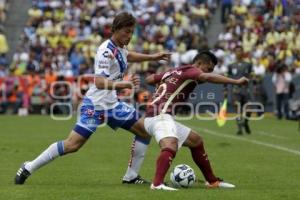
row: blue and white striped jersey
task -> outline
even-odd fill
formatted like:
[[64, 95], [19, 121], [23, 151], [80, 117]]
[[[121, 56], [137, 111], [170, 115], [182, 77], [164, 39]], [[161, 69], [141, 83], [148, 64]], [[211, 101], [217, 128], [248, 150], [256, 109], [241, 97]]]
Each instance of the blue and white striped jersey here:
[[[119, 81], [123, 79], [125, 71], [127, 68], [127, 59], [128, 51], [125, 46], [123, 49], [114, 44], [112, 40], [109, 39], [104, 42], [98, 47], [97, 52], [94, 63], [94, 68], [95, 76], [103, 76], [110, 80]], [[86, 98], [90, 99], [95, 107], [96, 110], [113, 109], [117, 104], [118, 100], [116, 90], [97, 89], [94, 83], [89, 89], [86, 94]]]

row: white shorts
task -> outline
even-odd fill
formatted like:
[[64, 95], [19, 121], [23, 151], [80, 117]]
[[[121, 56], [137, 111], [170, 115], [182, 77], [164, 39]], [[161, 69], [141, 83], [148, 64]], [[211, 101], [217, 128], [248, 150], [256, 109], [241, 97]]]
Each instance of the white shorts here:
[[160, 115], [152, 117], [146, 117], [144, 123], [145, 128], [148, 133], [155, 138], [158, 143], [162, 139], [168, 137], [174, 137], [178, 139], [178, 149], [181, 147], [187, 138], [191, 131], [191, 129], [180, 123], [175, 121], [171, 115], [167, 114], [160, 114]]

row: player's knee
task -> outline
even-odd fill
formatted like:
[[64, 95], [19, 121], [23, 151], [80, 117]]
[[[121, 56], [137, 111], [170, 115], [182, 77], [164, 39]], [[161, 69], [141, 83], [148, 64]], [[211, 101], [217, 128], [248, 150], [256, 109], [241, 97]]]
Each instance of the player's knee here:
[[145, 151], [140, 149], [141, 150], [135, 150], [137, 149], [133, 150], [133, 152], [132, 152], [134, 156], [135, 157], [144, 158], [145, 156]]
[[191, 147], [192, 148], [202, 145], [203, 145], [203, 141], [202, 137], [198, 134], [196, 132], [192, 131], [188, 138], [188, 142], [187, 146]]
[[159, 142], [161, 149], [172, 149], [173, 151], [177, 151], [178, 147], [178, 139], [176, 138], [170, 137], [166, 137], [168, 138], [164, 138]]
[[64, 143], [64, 149], [65, 153], [73, 153], [78, 151], [82, 145], [78, 143], [75, 143], [71, 141], [67, 140], [65, 140]]

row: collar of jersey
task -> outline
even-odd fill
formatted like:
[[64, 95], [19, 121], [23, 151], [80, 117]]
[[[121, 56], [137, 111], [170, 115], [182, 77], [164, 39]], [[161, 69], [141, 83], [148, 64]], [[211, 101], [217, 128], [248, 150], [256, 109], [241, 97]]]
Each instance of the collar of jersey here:
[[109, 39], [114, 48], [118, 48], [118, 47], [111, 38]]

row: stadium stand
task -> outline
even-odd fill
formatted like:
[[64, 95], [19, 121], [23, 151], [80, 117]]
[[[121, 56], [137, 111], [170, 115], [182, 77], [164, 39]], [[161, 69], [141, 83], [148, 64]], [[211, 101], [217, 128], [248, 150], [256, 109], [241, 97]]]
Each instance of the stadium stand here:
[[[133, 49], [141, 52], [152, 52], [165, 50], [169, 51], [176, 52], [172, 59], [172, 66], [190, 62], [191, 59], [190, 50], [194, 52], [198, 49], [207, 48], [204, 35], [205, 30], [208, 25], [210, 17], [216, 8], [216, 4], [212, 1], [188, 1], [184, 0], [163, 2], [159, 1], [118, 1], [98, 0], [88, 1], [76, 0], [72, 1], [44, 0], [33, 0], [33, 6], [28, 11], [29, 19], [24, 29], [24, 33], [21, 37], [21, 41], [15, 53], [8, 69], [2, 70], [3, 76], [15, 77], [15, 81], [21, 79], [27, 82], [29, 89], [25, 91], [19, 89], [23, 94], [22, 99], [29, 104], [18, 105], [21, 107], [27, 106], [31, 111], [34, 104], [41, 104], [45, 107], [51, 103], [53, 99], [50, 94], [51, 83], [58, 79], [71, 81], [71, 86], [77, 85], [78, 77], [84, 74], [91, 74], [93, 71], [93, 59], [98, 45], [110, 36], [110, 25], [115, 14], [121, 10], [125, 9], [133, 12], [137, 18], [138, 24], [129, 49]], [[137, 71], [140, 73], [153, 72], [153, 68], [159, 67], [163, 63], [145, 63], [141, 65], [132, 64], [131, 68], [131, 73]], [[72, 95], [72, 102], [77, 102], [81, 98], [77, 95]], [[6, 88], [10, 86], [12, 81], [8, 83], [3, 80], [2, 88]], [[3, 103], [7, 105], [15, 103], [7, 98], [9, 102]], [[4, 113], [7, 109], [2, 109]], [[186, 51], [188, 54], [183, 55]]]
[[[97, 46], [110, 35], [110, 25], [115, 14], [121, 10], [129, 10], [136, 16], [138, 23], [129, 48], [141, 52], [153, 52], [165, 50], [173, 52], [171, 62], [172, 67], [190, 62], [197, 50], [209, 48], [205, 34], [211, 18], [217, 10], [222, 8], [216, 2], [224, 3], [226, 1], [198, 0], [172, 0], [168, 1], [148, 0], [92, 0], [88, 1], [78, 0], [71, 1], [47, 0], [33, 0], [33, 5], [28, 11], [29, 17], [18, 47], [9, 66], [6, 60], [0, 57], [0, 69], [2, 102], [9, 99], [3, 91], [12, 86], [12, 81], [5, 81], [13, 76], [15, 82], [23, 80], [30, 86], [24, 91], [15, 88], [14, 92], [21, 91], [23, 102], [20, 107], [27, 107], [32, 113], [34, 105], [41, 105], [45, 110], [49, 110], [49, 105], [57, 100], [50, 95], [51, 84], [57, 80], [69, 82], [68, 89], [60, 89], [73, 91], [69, 101], [75, 104], [79, 102], [81, 96], [79, 91], [84, 92], [90, 83], [83, 75], [93, 73], [93, 59]], [[227, 74], [227, 66], [235, 60], [233, 50], [237, 45], [241, 45], [246, 53], [245, 58], [253, 64], [253, 71], [256, 82], [268, 82], [267, 87], [273, 87], [270, 78], [278, 66], [286, 64], [295, 84], [299, 78], [300, 72], [300, 14], [299, 1], [285, 0], [281, 1], [243, 0], [237, 1], [231, 0], [231, 8], [226, 15], [222, 15], [222, 20], [224, 24], [224, 31], [219, 34], [218, 41], [214, 47], [214, 52], [218, 55], [219, 63], [214, 72], [222, 74]], [[137, 72], [144, 75], [157, 71], [162, 71], [169, 67], [164, 63], [131, 64], [130, 73]], [[291, 100], [296, 99], [300, 96], [299, 88], [295, 87]], [[257, 94], [267, 92], [258, 83], [256, 88]]]
[[[291, 88], [299, 78], [300, 72], [299, 58], [300, 52], [300, 28], [299, 24], [300, 6], [300, 2], [286, 0], [280, 1], [243, 0], [239, 1], [234, 1], [231, 11], [224, 25], [224, 31], [219, 34], [218, 41], [215, 47], [215, 51], [219, 58], [220, 64], [216, 69], [216, 73], [227, 74], [227, 66], [235, 61], [234, 48], [237, 46], [242, 46], [245, 53], [245, 59], [249, 61], [253, 64], [254, 85], [254, 93], [258, 93], [257, 98], [272, 88], [272, 84], [265, 85], [265, 88], [261, 87], [264, 81], [268, 77], [272, 77], [274, 72], [284, 64], [288, 67], [288, 71], [292, 74], [294, 80], [291, 83], [289, 94], [291, 103], [299, 98], [299, 87], [296, 91]], [[268, 100], [274, 102], [273, 96]]]
[[4, 71], [4, 69], [7, 65], [7, 61], [5, 56], [7, 53], [9, 49], [8, 42], [7, 44], [7, 39], [4, 33], [4, 25], [3, 23], [5, 22], [7, 14], [8, 4], [7, 0], [0, 0], [0, 77], [5, 75], [1, 73], [5, 72]]
[[7, 0], [0, 0], [0, 24], [1, 24], [5, 21], [7, 16], [8, 2]]

